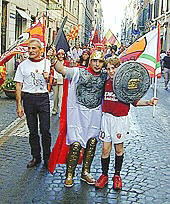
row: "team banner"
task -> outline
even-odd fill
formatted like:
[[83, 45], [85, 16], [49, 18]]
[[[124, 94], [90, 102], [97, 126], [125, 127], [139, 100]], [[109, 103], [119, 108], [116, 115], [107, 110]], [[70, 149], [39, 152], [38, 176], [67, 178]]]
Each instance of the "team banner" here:
[[161, 76], [160, 57], [160, 34], [159, 25], [158, 28], [156, 28], [140, 38], [136, 41], [129, 47], [123, 52], [120, 58], [121, 62], [125, 62], [130, 60], [134, 60], [140, 63], [145, 66], [149, 73], [152, 78], [156, 76], [160, 77]]

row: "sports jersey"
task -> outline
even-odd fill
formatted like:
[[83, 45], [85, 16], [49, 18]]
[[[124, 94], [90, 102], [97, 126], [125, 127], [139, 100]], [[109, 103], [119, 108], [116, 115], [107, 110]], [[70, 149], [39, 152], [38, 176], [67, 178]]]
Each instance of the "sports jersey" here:
[[[105, 88], [104, 99], [102, 107], [102, 112], [109, 113], [113, 115], [114, 116], [127, 116], [130, 109], [130, 104], [126, 104], [118, 100], [113, 90], [113, 83], [111, 79], [109, 79], [106, 81]], [[138, 102], [133, 103], [134, 106], [136, 106], [136, 103]]]

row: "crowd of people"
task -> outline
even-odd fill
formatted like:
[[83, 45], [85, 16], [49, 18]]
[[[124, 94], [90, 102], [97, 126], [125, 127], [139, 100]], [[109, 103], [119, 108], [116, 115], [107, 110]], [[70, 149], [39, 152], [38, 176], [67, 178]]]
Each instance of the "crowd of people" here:
[[[67, 128], [66, 143], [69, 147], [69, 151], [66, 160], [66, 178], [64, 184], [67, 187], [72, 187], [74, 184], [74, 178], [75, 170], [77, 166], [82, 148], [84, 149], [82, 169], [81, 176], [81, 180], [90, 185], [94, 185], [97, 188], [103, 188], [108, 182], [108, 173], [111, 149], [113, 145], [115, 149], [115, 162], [113, 182], [113, 188], [120, 191], [122, 187], [121, 171], [123, 162], [124, 152], [123, 145], [125, 140], [130, 139], [128, 113], [130, 108], [130, 104], [126, 104], [118, 100], [113, 89], [113, 76], [121, 63], [118, 55], [122, 52], [123, 48], [121, 45], [122, 50], [118, 50], [116, 46], [105, 47], [99, 44], [94, 47], [83, 46], [81, 49], [78, 43], [74, 49], [70, 50], [69, 53], [65, 53], [63, 49], [57, 50], [53, 47], [47, 52], [48, 59], [43, 58], [41, 52], [41, 44], [39, 40], [35, 39], [30, 39], [28, 46], [28, 50], [29, 58], [20, 63], [17, 68], [15, 77], [16, 85], [16, 93], [17, 113], [20, 118], [25, 113], [29, 130], [29, 142], [31, 149], [32, 160], [28, 163], [27, 168], [31, 168], [36, 166], [41, 163], [41, 152], [40, 137], [38, 133], [38, 127], [40, 127], [41, 138], [43, 151], [44, 166], [48, 168], [50, 157], [51, 145], [50, 122], [50, 107], [48, 90], [49, 76], [51, 73], [54, 78], [52, 85], [54, 92], [54, 101], [53, 114], [60, 114], [62, 105], [63, 81], [67, 79], [69, 82], [67, 102]], [[102, 141], [101, 160], [102, 175], [96, 181], [90, 173], [91, 166], [95, 153], [97, 143], [99, 139]], [[152, 98], [149, 100], [137, 100], [131, 105], [138, 106], [152, 106], [157, 104], [158, 98]], [[23, 105], [21, 99], [21, 90], [23, 93]]]

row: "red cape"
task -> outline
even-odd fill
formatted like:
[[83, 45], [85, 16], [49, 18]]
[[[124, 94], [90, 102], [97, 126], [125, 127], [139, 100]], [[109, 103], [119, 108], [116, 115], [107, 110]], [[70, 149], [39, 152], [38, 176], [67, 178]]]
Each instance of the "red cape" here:
[[[62, 104], [60, 116], [60, 123], [58, 137], [50, 155], [50, 158], [48, 164], [48, 171], [51, 173], [53, 173], [56, 167], [56, 164], [65, 164], [69, 150], [69, 146], [67, 145], [66, 144], [67, 123], [67, 105], [68, 89], [68, 85], [69, 81], [66, 79], [64, 80], [63, 91]], [[78, 164], [80, 164], [82, 163], [83, 155], [84, 150], [82, 148], [82, 151], [81, 151]]]
[[64, 80], [64, 88], [63, 93], [62, 104], [60, 116], [60, 123], [58, 137], [50, 155], [50, 158], [48, 164], [48, 169], [50, 173], [53, 173], [56, 167], [56, 164], [64, 164], [66, 163], [66, 159], [68, 152], [69, 148], [66, 144], [66, 136], [67, 122], [66, 124], [67, 118], [67, 105], [68, 87], [68, 79]]

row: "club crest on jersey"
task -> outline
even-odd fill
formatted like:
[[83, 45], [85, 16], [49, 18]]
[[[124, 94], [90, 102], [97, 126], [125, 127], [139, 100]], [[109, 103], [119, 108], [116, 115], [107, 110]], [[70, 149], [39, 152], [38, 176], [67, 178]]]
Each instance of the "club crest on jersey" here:
[[117, 135], [118, 140], [119, 139], [121, 139], [121, 135], [122, 136], [119, 132]]

